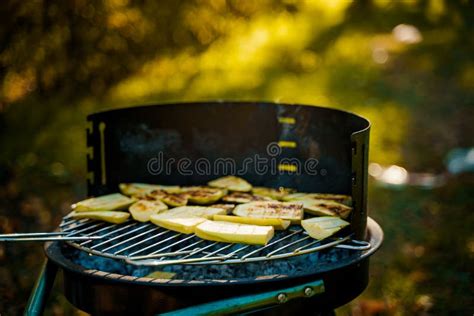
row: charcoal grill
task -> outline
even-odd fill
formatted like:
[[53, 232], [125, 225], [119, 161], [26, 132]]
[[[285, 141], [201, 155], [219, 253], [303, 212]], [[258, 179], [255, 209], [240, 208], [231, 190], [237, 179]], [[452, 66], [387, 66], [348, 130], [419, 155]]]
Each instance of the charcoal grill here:
[[[256, 311], [277, 305], [295, 312], [302, 300], [316, 312], [330, 310], [353, 299], [365, 289], [368, 281], [369, 258], [380, 246], [384, 234], [376, 222], [366, 216], [369, 121], [348, 112], [314, 106], [251, 102], [206, 102], [142, 106], [108, 111], [89, 115], [87, 137], [88, 196], [117, 192], [118, 183], [131, 182], [189, 185], [198, 185], [230, 173], [240, 175], [254, 185], [272, 187], [290, 187], [302, 192], [326, 192], [352, 195], [354, 209], [350, 218], [351, 225], [333, 238], [320, 242], [313, 241], [300, 228], [293, 226], [287, 231], [278, 233], [267, 246], [235, 245], [204, 241], [192, 235], [183, 235], [145, 223], [127, 222], [118, 226], [89, 220], [76, 220], [66, 217], [60, 225], [62, 242], [56, 241], [47, 243], [44, 248], [48, 259], [31, 297], [26, 311], [34, 314], [41, 311], [58, 266], [64, 272], [64, 292], [69, 301], [80, 309], [95, 314], [149, 314], [167, 312], [186, 314], [216, 314]], [[165, 267], [178, 272], [177, 277], [170, 279], [147, 278], [143, 272]], [[203, 173], [196, 169], [204, 157], [211, 167], [232, 158], [234, 169], [212, 168]], [[240, 271], [238, 275], [206, 275], [207, 271]], [[258, 166], [258, 159], [265, 159], [270, 166], [262, 173]], [[273, 270], [283, 263], [297, 268], [293, 271]], [[198, 277], [182, 272], [194, 270], [203, 272]], [[184, 170], [179, 163], [184, 161], [195, 169]], [[177, 163], [173, 168], [160, 168], [169, 161]], [[258, 269], [268, 265], [271, 271], [263, 273]], [[313, 162], [311, 170], [305, 169], [309, 160]], [[309, 266], [302, 271], [297, 270], [301, 266]], [[256, 269], [245, 272], [250, 266]]]

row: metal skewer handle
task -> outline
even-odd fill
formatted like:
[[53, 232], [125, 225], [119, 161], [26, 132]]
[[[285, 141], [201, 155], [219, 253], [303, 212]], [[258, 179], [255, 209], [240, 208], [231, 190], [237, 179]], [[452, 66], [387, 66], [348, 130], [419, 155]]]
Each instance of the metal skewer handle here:
[[74, 236], [74, 232], [41, 232], [37, 233], [20, 233], [4, 234], [0, 234], [0, 241], [9, 242], [34, 241], [42, 242], [45, 241], [62, 241], [85, 240], [90, 240], [101, 239], [103, 236], [88, 236], [82, 235]]

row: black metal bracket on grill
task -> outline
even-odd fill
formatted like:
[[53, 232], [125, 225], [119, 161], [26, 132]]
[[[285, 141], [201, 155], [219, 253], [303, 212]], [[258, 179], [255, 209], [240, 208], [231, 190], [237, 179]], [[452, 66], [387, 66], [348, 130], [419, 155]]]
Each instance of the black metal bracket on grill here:
[[105, 154], [105, 138], [104, 140], [105, 123], [94, 120], [89, 120], [86, 132], [87, 158], [87, 167], [88, 175], [87, 184], [88, 192], [97, 192], [94, 194], [99, 195], [102, 187], [103, 189], [106, 185]]
[[361, 131], [353, 133], [351, 136], [352, 175], [351, 179], [352, 183], [352, 187], [353, 211], [351, 215], [351, 227], [356, 239], [364, 240], [366, 231], [367, 219], [367, 197], [368, 159], [369, 141], [370, 125], [367, 128]]

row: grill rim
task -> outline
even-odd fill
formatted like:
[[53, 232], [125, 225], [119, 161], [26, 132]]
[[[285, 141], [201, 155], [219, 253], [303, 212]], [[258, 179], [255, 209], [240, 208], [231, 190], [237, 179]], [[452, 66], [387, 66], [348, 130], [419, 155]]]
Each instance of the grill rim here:
[[[308, 278], [345, 268], [346, 267], [357, 264], [373, 255], [380, 247], [383, 242], [384, 236], [383, 231], [379, 224], [368, 216], [367, 229], [367, 236], [372, 247], [350, 262], [332, 264], [328, 268], [317, 271], [287, 275], [279, 274], [272, 278], [262, 276], [258, 276], [253, 278], [239, 279], [192, 280], [176, 279], [158, 279], [142, 277], [136, 277], [86, 268], [73, 262], [65, 257], [61, 252], [61, 245], [57, 242], [47, 242], [44, 246], [44, 250], [47, 257], [62, 268], [73, 273], [78, 273], [83, 276], [101, 279], [102, 280], [106, 279], [110, 281], [125, 284], [133, 283], [138, 285], [171, 287], [182, 286], [188, 287], [208, 285], [218, 286], [239, 285], [246, 285], [268, 283], [283, 281], [289, 281], [300, 278]], [[64, 244], [63, 246], [72, 247]]]

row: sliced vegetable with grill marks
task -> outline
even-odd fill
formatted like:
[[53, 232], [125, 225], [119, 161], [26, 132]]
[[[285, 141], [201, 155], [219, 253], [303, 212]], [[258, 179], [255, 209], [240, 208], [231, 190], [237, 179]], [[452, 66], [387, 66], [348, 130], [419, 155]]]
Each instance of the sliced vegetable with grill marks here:
[[283, 200], [287, 201], [308, 200], [312, 199], [319, 200], [328, 200], [344, 204], [348, 206], [351, 206], [352, 202], [352, 200], [351, 196], [347, 195], [338, 194], [316, 193], [294, 193], [288, 195], [283, 198]]
[[224, 190], [214, 188], [200, 187], [191, 187], [185, 189], [185, 193], [188, 198], [190, 203], [202, 205], [206, 205], [214, 203], [221, 199], [226, 193]]
[[156, 218], [182, 218], [199, 217], [208, 219], [212, 219], [213, 216], [217, 214], [226, 215], [226, 210], [222, 208], [211, 207], [197, 206], [182, 206], [184, 207], [179, 207], [167, 210], [153, 216]]
[[161, 198], [161, 201], [168, 205], [172, 207], [179, 207], [187, 205], [188, 201], [188, 195], [185, 193], [179, 193], [175, 194], [167, 194], [165, 197]]
[[239, 216], [245, 217], [260, 218], [278, 218], [286, 220], [289, 220], [293, 223], [299, 223], [303, 218], [304, 213], [303, 210], [303, 205], [299, 203], [272, 201], [258, 201], [239, 205], [234, 209], [233, 214]]
[[309, 200], [298, 200], [297, 202], [303, 203], [304, 208], [305, 212], [315, 215], [322, 216], [334, 216], [343, 218], [347, 218], [352, 210], [352, 208], [344, 204], [328, 200], [307, 199]]
[[231, 211], [235, 208], [235, 204], [211, 204], [213, 205], [209, 205], [209, 207], [216, 208], [220, 208], [225, 210], [226, 212], [226, 214], [231, 213]]
[[213, 218], [214, 221], [221, 221], [237, 223], [254, 225], [263, 226], [273, 226], [275, 230], [285, 230], [292, 223], [288, 220], [284, 220], [279, 218], [262, 218], [242, 217], [238, 216], [220, 215], [214, 215]]
[[334, 234], [343, 228], [349, 225], [349, 223], [339, 218], [335, 217], [329, 217], [325, 216], [323, 217], [315, 217], [308, 219], [303, 220], [301, 223], [302, 226], [305, 230], [312, 238], [320, 240], [328, 237]]
[[208, 219], [212, 219], [213, 216], [217, 214], [226, 214], [226, 210], [222, 208], [195, 206], [184, 206], [168, 210], [158, 214], [150, 216], [150, 221], [156, 225], [175, 231], [187, 234], [193, 233], [195, 226]]
[[212, 181], [208, 182], [208, 185], [211, 187], [219, 188], [223, 189], [227, 189], [231, 191], [244, 192], [248, 192], [252, 189], [252, 185], [245, 180], [241, 178], [234, 176], [225, 176]]
[[281, 187], [277, 189], [264, 187], [254, 187], [251, 192], [255, 195], [268, 197], [277, 200], [281, 200], [286, 196], [291, 193], [295, 191], [294, 190], [289, 188], [285, 188]]
[[234, 192], [230, 194], [223, 197], [222, 200], [225, 202], [241, 204], [256, 201], [271, 201], [272, 199], [268, 197], [262, 196], [258, 196], [247, 193], [238, 192]]
[[159, 217], [158, 215], [153, 215], [149, 218], [151, 222], [156, 225], [167, 229], [181, 233], [188, 234], [194, 233], [195, 227], [205, 221], [207, 219], [200, 217], [188, 217], [182, 218], [178, 217], [174, 218]]
[[274, 235], [274, 228], [271, 226], [262, 226], [216, 221], [206, 221], [196, 226], [195, 231], [196, 236], [200, 237], [200, 238], [213, 241], [233, 243], [240, 243], [256, 245], [266, 245]]
[[151, 200], [161, 200], [163, 199], [170, 194], [165, 191], [161, 189], [156, 189], [151, 191], [146, 194], [145, 198]]
[[115, 224], [120, 224], [126, 222], [130, 216], [130, 213], [126, 212], [114, 211], [86, 211], [80, 212], [74, 211], [70, 213], [71, 217], [78, 219], [87, 218], [92, 219], [99, 220]]
[[162, 202], [157, 200], [155, 201], [140, 200], [129, 207], [129, 211], [134, 219], [141, 222], [145, 222], [149, 221], [151, 215], [157, 214], [164, 211], [168, 209], [168, 206]]
[[148, 193], [154, 190], [162, 190], [168, 193], [179, 193], [181, 187], [177, 186], [173, 186], [161, 185], [141, 183], [121, 183], [119, 185], [120, 191], [124, 194], [129, 196], [140, 197], [144, 197]]
[[125, 209], [137, 200], [123, 195], [118, 193], [111, 194], [87, 199], [76, 203], [71, 206], [74, 211], [78, 212], [101, 211], [116, 211]]

